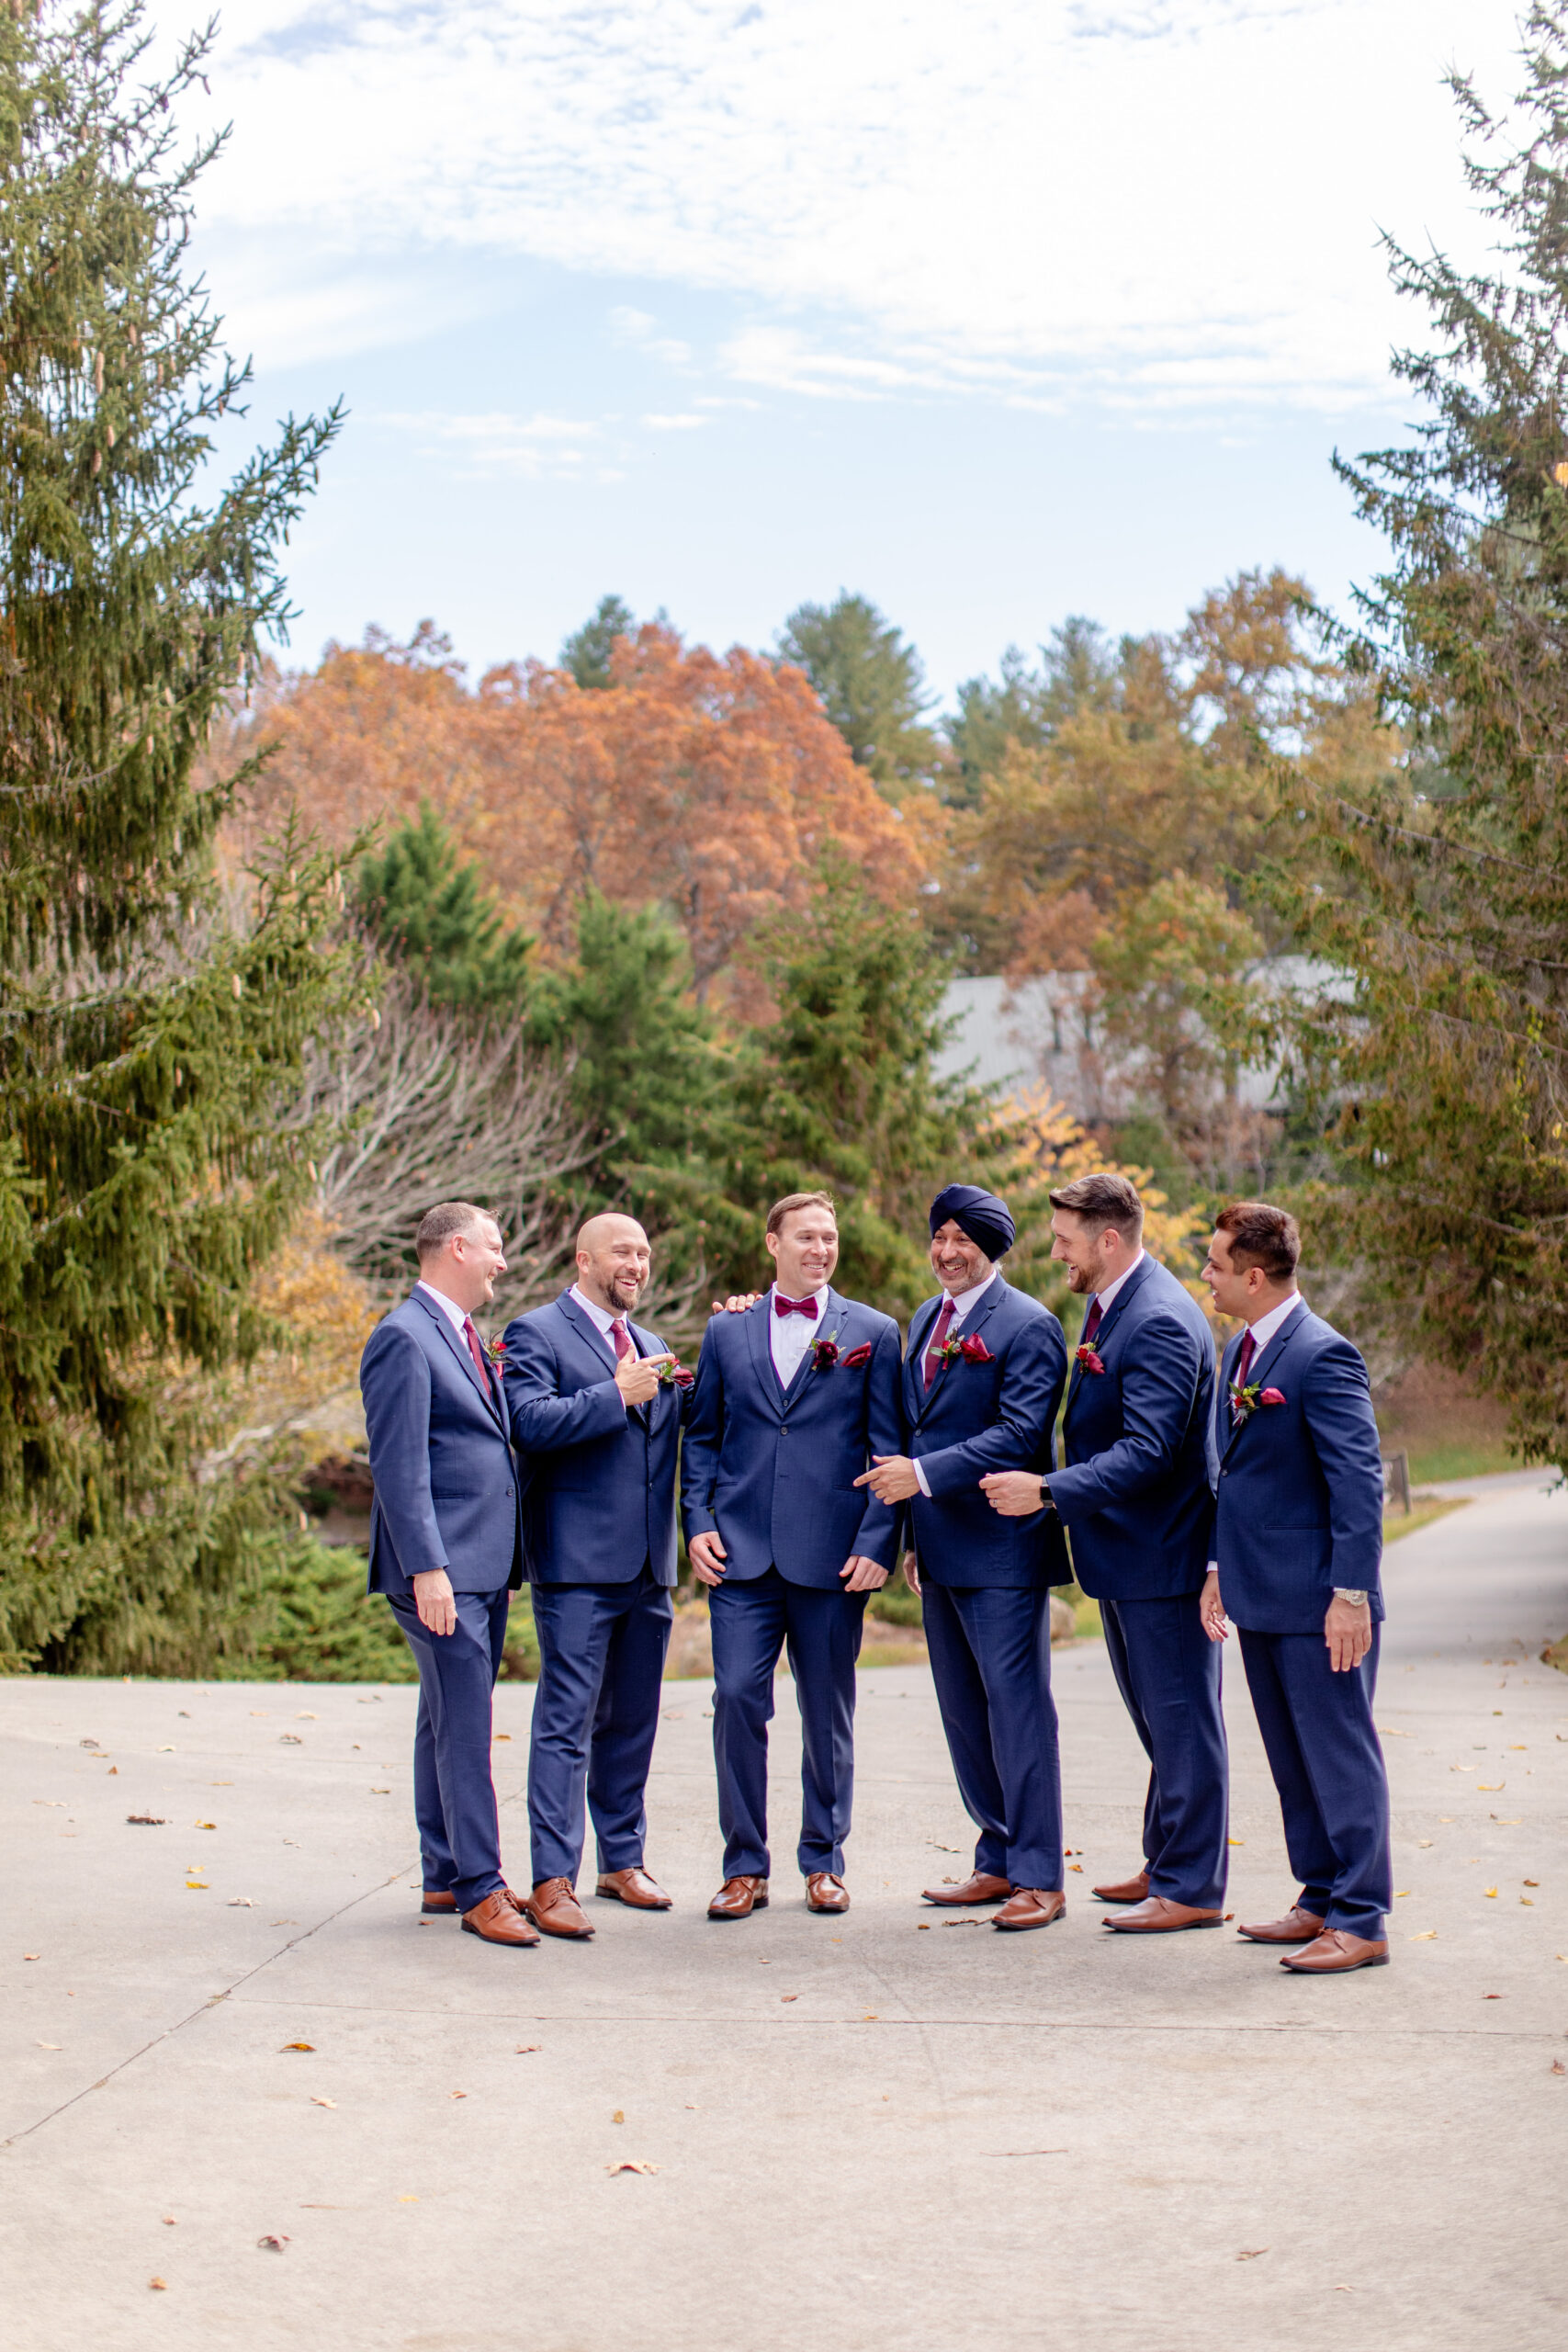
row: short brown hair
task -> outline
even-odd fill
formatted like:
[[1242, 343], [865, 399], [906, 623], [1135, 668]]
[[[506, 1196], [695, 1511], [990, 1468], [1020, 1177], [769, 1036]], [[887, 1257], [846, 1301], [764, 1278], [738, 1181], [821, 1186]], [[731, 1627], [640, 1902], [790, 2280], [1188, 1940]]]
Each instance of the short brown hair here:
[[1224, 1208], [1215, 1220], [1216, 1229], [1229, 1236], [1231, 1265], [1241, 1272], [1258, 1266], [1272, 1282], [1285, 1282], [1294, 1276], [1301, 1257], [1301, 1238], [1297, 1222], [1289, 1212], [1259, 1201], [1242, 1201]]
[[1130, 1243], [1140, 1239], [1145, 1217], [1144, 1206], [1135, 1186], [1125, 1176], [1110, 1172], [1091, 1172], [1048, 1194], [1051, 1206], [1080, 1216], [1095, 1234], [1111, 1226]]
[[493, 1222], [489, 1213], [471, 1204], [461, 1202], [447, 1202], [432, 1206], [422, 1217], [414, 1238], [415, 1251], [421, 1262], [437, 1254], [454, 1236], [475, 1234], [480, 1222]]
[[768, 1235], [776, 1235], [781, 1231], [784, 1219], [790, 1213], [808, 1207], [824, 1208], [836, 1218], [836, 1204], [831, 1196], [823, 1191], [794, 1193], [774, 1203], [768, 1214], [765, 1230]]

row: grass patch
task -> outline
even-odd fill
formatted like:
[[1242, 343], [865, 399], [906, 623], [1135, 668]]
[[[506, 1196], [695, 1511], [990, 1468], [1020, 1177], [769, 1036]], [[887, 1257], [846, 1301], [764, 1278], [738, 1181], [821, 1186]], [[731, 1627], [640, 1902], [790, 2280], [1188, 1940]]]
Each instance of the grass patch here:
[[1540, 1653], [1542, 1661], [1568, 1676], [1568, 1635], [1555, 1644], [1550, 1645]]
[[1409, 1514], [1397, 1510], [1384, 1513], [1383, 1540], [1386, 1544], [1420, 1530], [1454, 1511], [1467, 1508], [1471, 1498], [1416, 1499]]

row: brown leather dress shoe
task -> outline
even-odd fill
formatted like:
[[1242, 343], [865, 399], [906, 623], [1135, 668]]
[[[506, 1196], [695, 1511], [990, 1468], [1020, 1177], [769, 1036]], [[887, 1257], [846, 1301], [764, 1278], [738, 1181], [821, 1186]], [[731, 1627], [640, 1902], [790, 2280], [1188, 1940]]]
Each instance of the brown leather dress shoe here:
[[456, 1896], [450, 1892], [434, 1891], [426, 1889], [423, 1891], [421, 1910], [423, 1915], [455, 1915], [457, 1908]]
[[806, 1885], [807, 1907], [811, 1912], [822, 1914], [840, 1914], [850, 1908], [850, 1898], [840, 1876], [828, 1872], [816, 1872], [807, 1875]]
[[1138, 1905], [1145, 1900], [1149, 1891], [1149, 1877], [1145, 1870], [1122, 1882], [1093, 1886], [1090, 1891], [1094, 1900], [1121, 1905]]
[[768, 1880], [762, 1877], [743, 1875], [728, 1878], [708, 1905], [707, 1916], [712, 1919], [739, 1919], [748, 1917], [753, 1911], [768, 1907]]
[[525, 1898], [523, 1907], [544, 1934], [569, 1939], [587, 1939], [596, 1932], [577, 1902], [571, 1883], [562, 1876], [536, 1883], [529, 1896]]
[[1323, 1931], [1324, 1920], [1296, 1905], [1282, 1918], [1270, 1922], [1240, 1927], [1237, 1933], [1245, 1939], [1265, 1944], [1303, 1944], [1311, 1942]]
[[498, 1888], [461, 1917], [461, 1928], [489, 1942], [518, 1948], [536, 1946], [540, 1939], [508, 1888]]
[[1344, 1930], [1327, 1929], [1295, 1954], [1281, 1959], [1279, 1965], [1291, 1973], [1348, 1973], [1359, 1968], [1389, 1964], [1387, 1939], [1365, 1939]]
[[1021, 1930], [1044, 1927], [1062, 1918], [1066, 1911], [1066, 1892], [1026, 1888], [1013, 1890], [1010, 1899], [995, 1916], [992, 1923], [995, 1928], [1009, 1930]]
[[1004, 1901], [1012, 1892], [1010, 1882], [1006, 1878], [976, 1871], [963, 1883], [925, 1888], [922, 1899], [934, 1905], [979, 1905]]
[[1151, 1896], [1131, 1908], [1107, 1917], [1101, 1924], [1112, 1931], [1133, 1933], [1158, 1933], [1189, 1928], [1212, 1928], [1222, 1923], [1221, 1910], [1187, 1905], [1164, 1897]]
[[666, 1910], [672, 1907], [672, 1900], [639, 1865], [616, 1871], [599, 1873], [595, 1891], [598, 1897], [617, 1900], [632, 1907], [652, 1910]]

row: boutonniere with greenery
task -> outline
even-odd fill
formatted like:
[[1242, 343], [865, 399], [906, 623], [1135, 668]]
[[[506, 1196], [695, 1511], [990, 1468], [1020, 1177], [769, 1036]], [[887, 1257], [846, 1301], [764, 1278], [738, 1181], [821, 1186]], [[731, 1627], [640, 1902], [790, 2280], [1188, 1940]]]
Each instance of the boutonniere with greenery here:
[[836, 1330], [814, 1340], [812, 1351], [812, 1369], [817, 1372], [827, 1372], [835, 1368], [856, 1369], [869, 1362], [874, 1351], [871, 1342], [863, 1342], [844, 1353], [840, 1353]]
[[993, 1363], [996, 1359], [978, 1332], [949, 1337], [936, 1352], [939, 1363], [943, 1365], [957, 1359], [973, 1363]]
[[1100, 1355], [1092, 1346], [1081, 1345], [1076, 1350], [1076, 1360], [1079, 1367], [1087, 1374], [1097, 1376], [1104, 1374], [1106, 1369]]
[[491, 1337], [485, 1345], [485, 1353], [490, 1363], [499, 1372], [504, 1370], [506, 1352], [504, 1340], [502, 1335], [498, 1334]]
[[658, 1372], [659, 1382], [662, 1386], [673, 1385], [682, 1390], [689, 1388], [694, 1381], [694, 1373], [682, 1364], [675, 1358], [660, 1364]]
[[1244, 1386], [1233, 1381], [1228, 1388], [1233, 1427], [1238, 1427], [1259, 1407], [1270, 1408], [1284, 1405], [1287, 1400], [1283, 1392], [1273, 1386], [1262, 1387], [1256, 1382]]

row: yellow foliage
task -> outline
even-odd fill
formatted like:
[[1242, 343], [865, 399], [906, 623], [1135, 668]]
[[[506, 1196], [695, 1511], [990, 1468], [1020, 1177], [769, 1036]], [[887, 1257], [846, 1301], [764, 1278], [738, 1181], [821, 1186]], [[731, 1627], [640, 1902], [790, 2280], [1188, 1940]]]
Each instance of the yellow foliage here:
[[329, 1227], [317, 1212], [307, 1215], [257, 1281], [254, 1295], [258, 1310], [287, 1328], [286, 1344], [263, 1354], [231, 1391], [231, 1428], [292, 1431], [310, 1459], [362, 1445], [364, 1436], [358, 1393], [358, 1365], [364, 1345], [386, 1305], [333, 1251]]

